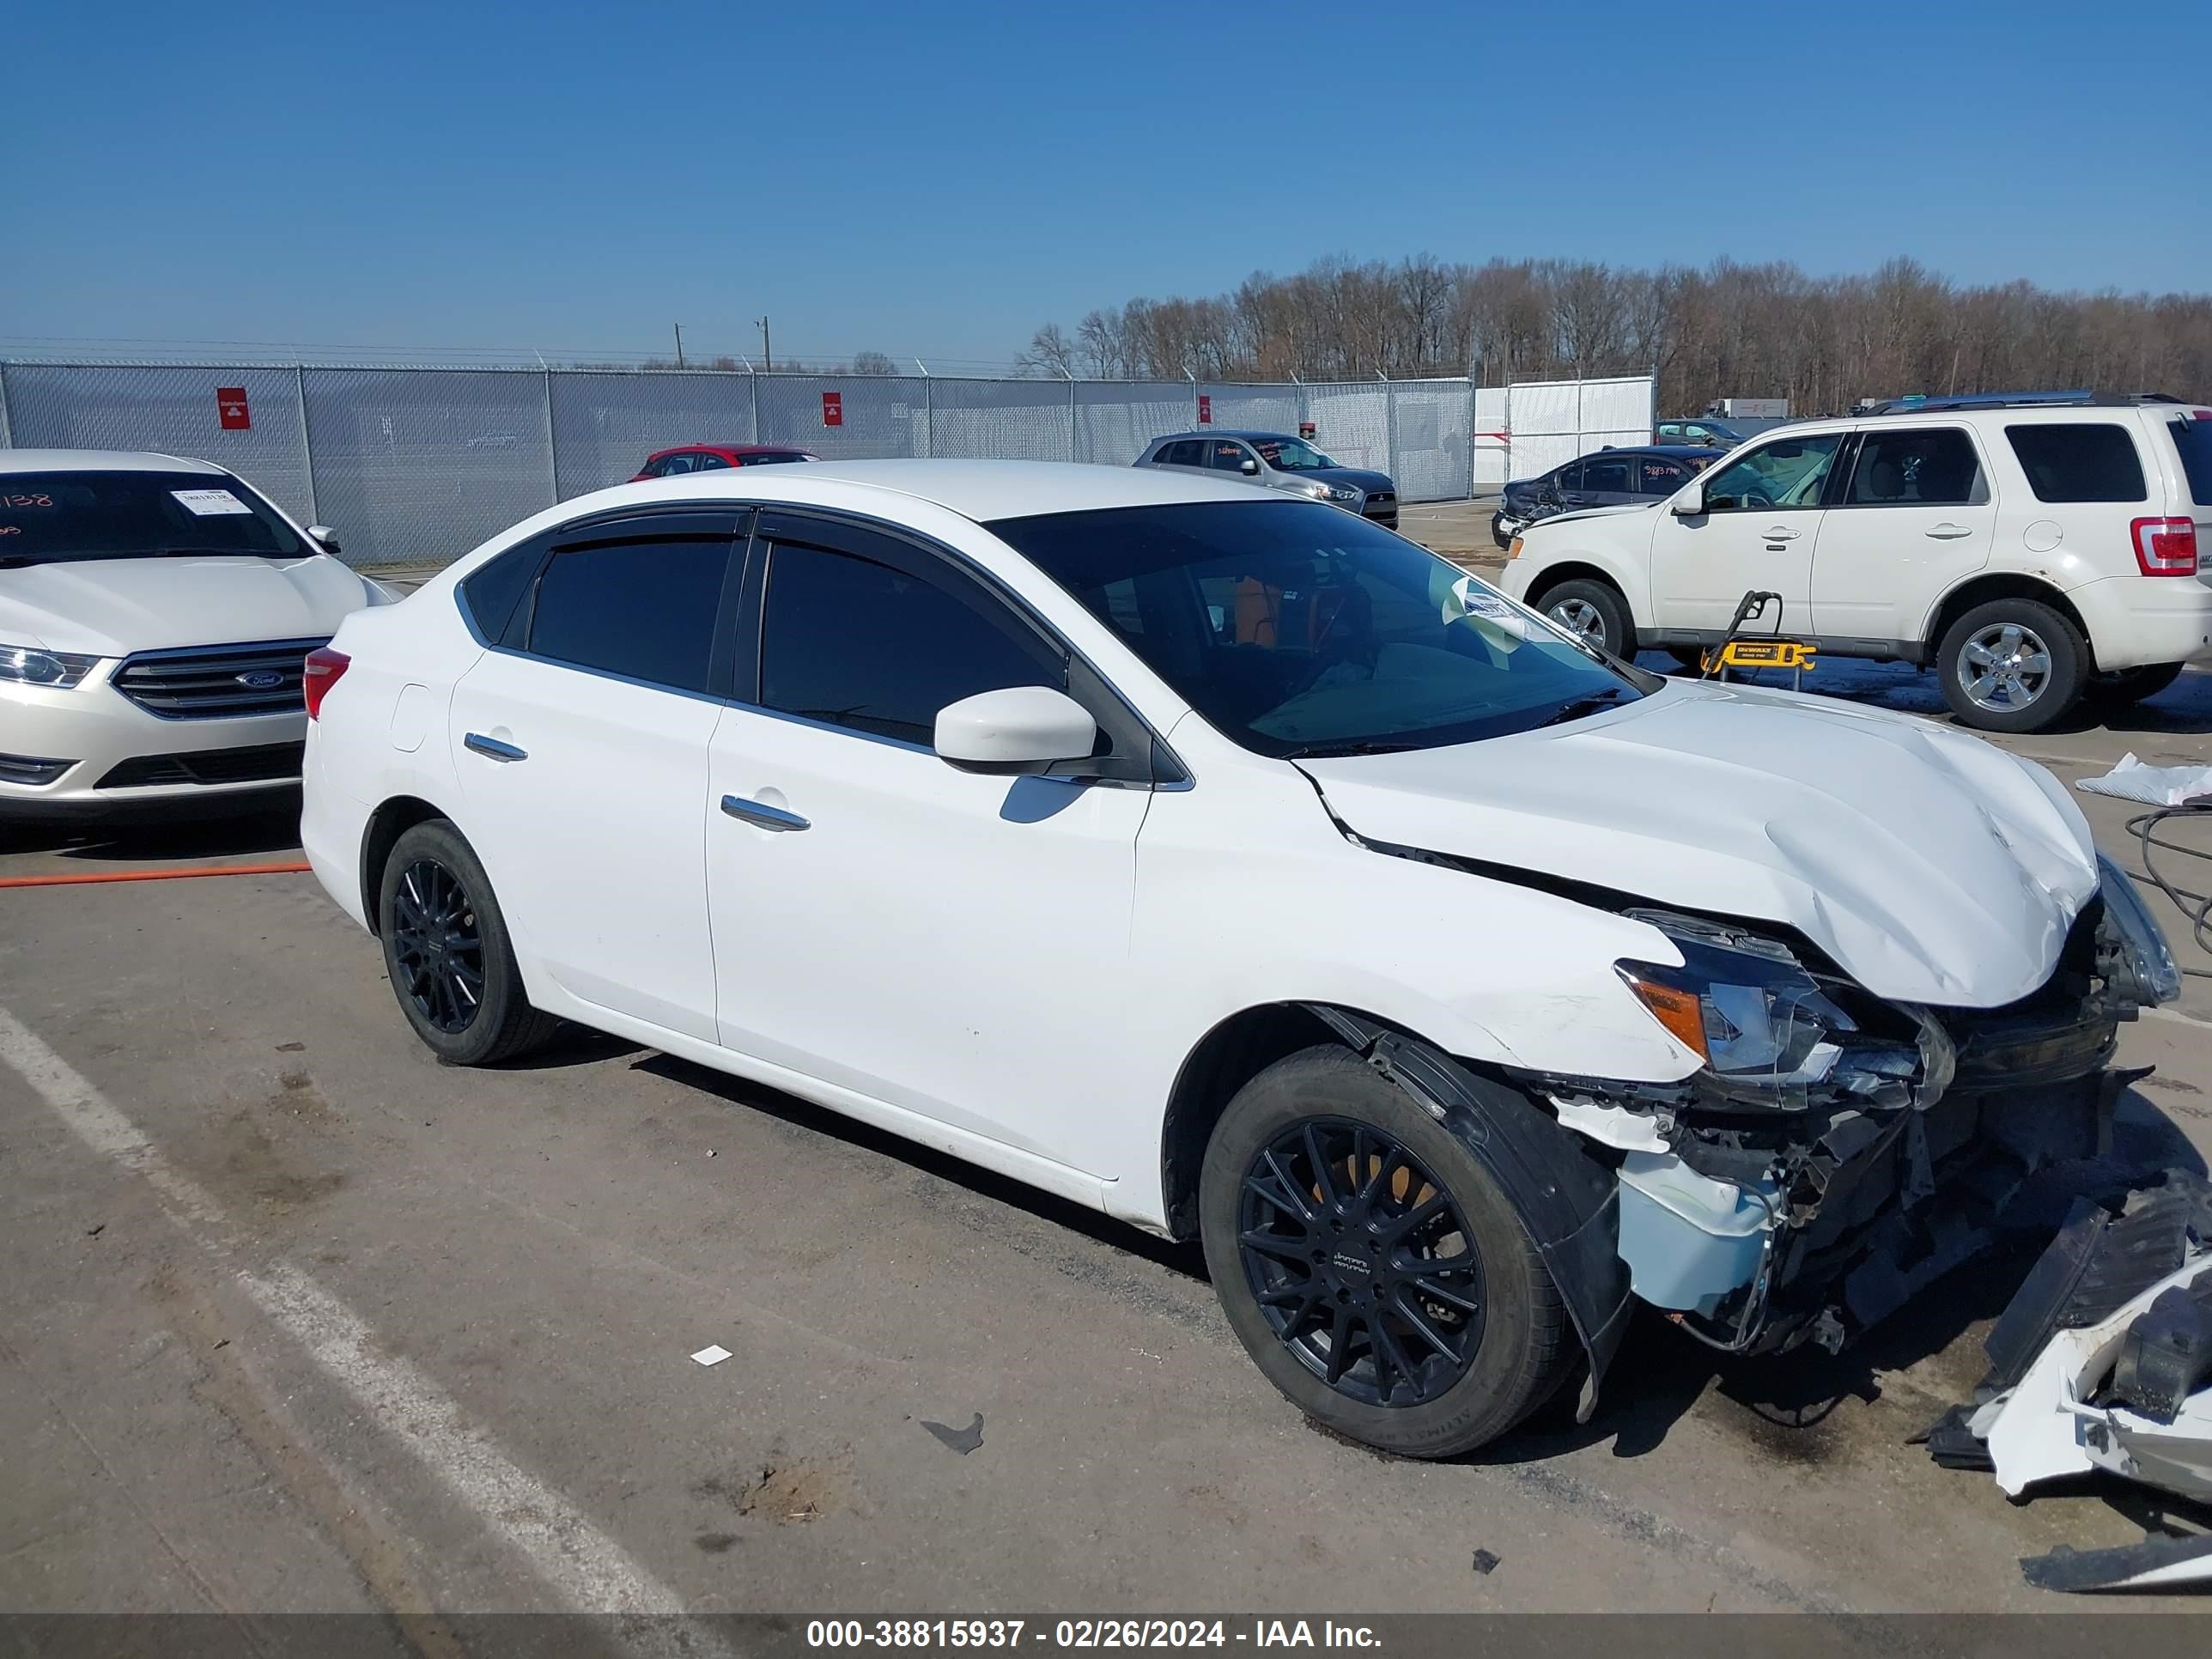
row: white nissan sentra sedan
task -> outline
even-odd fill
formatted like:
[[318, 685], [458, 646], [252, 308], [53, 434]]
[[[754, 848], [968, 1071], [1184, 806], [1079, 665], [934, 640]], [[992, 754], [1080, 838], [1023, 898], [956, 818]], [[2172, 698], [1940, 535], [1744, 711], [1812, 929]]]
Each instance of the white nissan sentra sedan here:
[[1929, 722], [1742, 686], [1667, 681], [1612, 659], [1408, 541], [1332, 507], [1168, 471], [1013, 463], [884, 462], [732, 471], [632, 484], [564, 503], [493, 540], [397, 606], [355, 613], [310, 663], [304, 843], [325, 887], [380, 940], [402, 1012], [430, 1049], [460, 1065], [512, 1059], [571, 1020], [790, 1091], [1176, 1239], [1200, 1238], [1229, 1321], [1267, 1376], [1315, 1419], [1382, 1449], [1442, 1456], [1504, 1432], [1571, 1376], [1587, 1413], [1637, 1298], [1724, 1351], [1841, 1340], [1973, 1251], [1989, 1202], [2030, 1170], [2093, 1152], [2113, 1105], [2116, 1023], [2178, 989], [2165, 939], [2057, 782], [1978, 739]]
[[301, 681], [306, 653], [328, 640], [346, 612], [394, 597], [331, 556], [320, 526], [304, 531], [236, 475], [207, 462], [153, 453], [64, 450], [0, 450], [0, 823], [35, 817], [99, 816], [135, 807], [164, 812], [297, 786], [306, 723]]

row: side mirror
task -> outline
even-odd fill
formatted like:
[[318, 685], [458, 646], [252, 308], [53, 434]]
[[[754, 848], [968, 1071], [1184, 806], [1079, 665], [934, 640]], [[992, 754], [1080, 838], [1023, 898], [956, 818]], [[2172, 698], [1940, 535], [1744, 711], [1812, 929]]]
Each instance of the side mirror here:
[[1671, 502], [1669, 510], [1674, 516], [1686, 518], [1701, 516], [1706, 512], [1704, 487], [1701, 481], [1693, 480], [1675, 495]]
[[341, 550], [335, 530], [327, 525], [313, 525], [307, 527], [307, 534], [329, 553], [336, 556]]
[[978, 694], [946, 706], [937, 714], [933, 743], [939, 757], [959, 769], [996, 775], [1034, 775], [1042, 774], [1056, 763], [1089, 758], [1096, 744], [1097, 727], [1091, 715], [1067, 695], [1045, 687], [1012, 687]]
[[1256, 475], [1260, 470], [1258, 461], [1249, 456], [1243, 460], [1239, 471], [1248, 476]]

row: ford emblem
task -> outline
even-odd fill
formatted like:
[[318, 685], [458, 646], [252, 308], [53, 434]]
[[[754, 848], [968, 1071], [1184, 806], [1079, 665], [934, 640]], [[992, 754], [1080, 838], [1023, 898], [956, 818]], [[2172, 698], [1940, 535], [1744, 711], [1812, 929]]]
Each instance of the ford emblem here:
[[234, 677], [236, 683], [252, 690], [264, 690], [276, 689], [284, 684], [284, 676], [279, 672], [264, 669], [240, 673]]

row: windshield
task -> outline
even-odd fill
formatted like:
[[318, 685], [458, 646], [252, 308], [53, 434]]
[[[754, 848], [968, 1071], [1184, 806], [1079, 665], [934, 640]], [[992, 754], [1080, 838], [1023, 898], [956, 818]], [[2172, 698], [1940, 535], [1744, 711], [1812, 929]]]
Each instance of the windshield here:
[[1336, 468], [1339, 463], [1301, 440], [1268, 438], [1252, 440], [1254, 448], [1271, 467], [1285, 471], [1315, 471]]
[[1000, 520], [989, 527], [1082, 603], [1214, 726], [1246, 748], [1271, 756], [1340, 754], [1439, 746], [1518, 732], [1638, 698], [1635, 684], [1492, 589], [1412, 543], [1323, 503], [1253, 501], [1138, 507]]
[[1705, 487], [1706, 506], [1711, 512], [1817, 505], [1841, 438], [1838, 435], [1821, 435], [1800, 439], [1779, 440], [1759, 447], [1723, 469], [1707, 473]]
[[216, 473], [88, 471], [0, 474], [0, 565], [210, 553], [298, 557], [311, 550], [267, 502], [234, 477]]

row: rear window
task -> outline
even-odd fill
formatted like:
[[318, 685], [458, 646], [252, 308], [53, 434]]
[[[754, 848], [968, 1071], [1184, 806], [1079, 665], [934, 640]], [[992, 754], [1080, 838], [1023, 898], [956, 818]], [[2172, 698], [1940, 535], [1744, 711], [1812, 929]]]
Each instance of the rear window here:
[[2194, 418], [2177, 418], [2168, 422], [2168, 428], [2183, 465], [2193, 501], [2199, 506], [2212, 506], [2212, 419], [2201, 416]]
[[2124, 426], [2111, 422], [2013, 424], [2006, 428], [2007, 436], [2038, 499], [2048, 502], [2139, 502], [2147, 499], [2144, 475], [2132, 436]]

